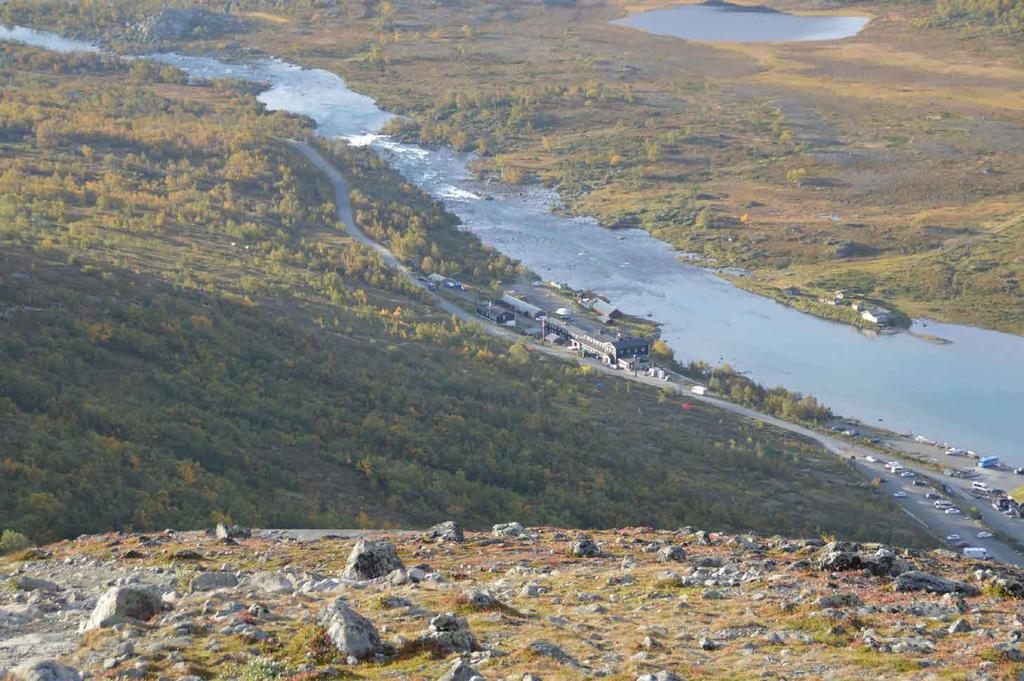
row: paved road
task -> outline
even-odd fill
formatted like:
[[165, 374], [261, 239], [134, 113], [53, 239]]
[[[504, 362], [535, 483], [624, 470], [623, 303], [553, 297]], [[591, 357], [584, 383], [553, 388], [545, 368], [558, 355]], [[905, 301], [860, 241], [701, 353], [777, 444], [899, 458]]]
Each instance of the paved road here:
[[[949, 516], [937, 510], [923, 495], [932, 488], [913, 486], [910, 480], [887, 474], [879, 463], [873, 466], [865, 461], [867, 455], [884, 456], [875, 450], [815, 431], [809, 428], [712, 396], [699, 396], [690, 392], [690, 383], [680, 376], [670, 383], [648, 376], [629, 374], [594, 361], [580, 359], [573, 352], [534, 343], [530, 348], [564, 361], [583, 362], [610, 376], [658, 387], [670, 386], [692, 401], [706, 403], [738, 415], [757, 420], [816, 441], [835, 455], [845, 458], [854, 457], [854, 467], [868, 478], [881, 477], [886, 478], [885, 492], [892, 495], [900, 488], [908, 494], [905, 499], [893, 499], [902, 509], [925, 526], [940, 540], [951, 534], [958, 534], [973, 545], [985, 547], [996, 560], [1024, 566], [1024, 556], [1006, 544], [995, 539], [977, 540], [975, 535], [981, 528], [977, 522], [963, 516]], [[338, 214], [350, 236], [380, 254], [386, 263], [407, 277], [410, 282], [427, 292], [439, 307], [462, 321], [477, 322], [488, 334], [513, 342], [524, 342], [523, 336], [492, 324], [485, 323], [478, 317], [427, 288], [425, 284], [384, 246], [374, 241], [359, 229], [354, 220], [349, 196], [350, 190], [348, 183], [332, 163], [305, 142], [291, 141], [292, 145], [328, 177], [333, 186]], [[937, 476], [925, 467], [907, 462], [906, 466], [920, 475]], [[994, 522], [1014, 522], [988, 507], [989, 515], [995, 515]], [[998, 529], [1003, 530], [1002, 524], [994, 524]]]

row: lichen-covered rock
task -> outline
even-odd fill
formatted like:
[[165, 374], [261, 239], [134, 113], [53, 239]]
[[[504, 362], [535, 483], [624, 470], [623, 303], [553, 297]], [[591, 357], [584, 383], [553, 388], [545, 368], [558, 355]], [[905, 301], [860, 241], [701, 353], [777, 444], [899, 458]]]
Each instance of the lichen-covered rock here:
[[162, 604], [157, 595], [150, 591], [142, 589], [126, 587], [112, 587], [101, 596], [84, 626], [84, 630], [88, 630], [112, 626], [132, 621], [141, 622], [149, 621], [162, 610]]
[[251, 530], [246, 527], [238, 525], [227, 525], [223, 523], [218, 523], [215, 528], [215, 536], [219, 539], [223, 540], [228, 539], [242, 539], [251, 537]]
[[36, 660], [18, 666], [8, 672], [7, 681], [81, 681], [81, 676], [78, 671], [73, 668], [51, 660]]
[[437, 542], [441, 543], [446, 542], [460, 543], [465, 542], [465, 536], [462, 527], [457, 523], [453, 521], [446, 521], [429, 528], [424, 534], [424, 539], [428, 541]]
[[686, 552], [682, 547], [675, 545], [671, 545], [662, 548], [658, 552], [659, 559], [664, 562], [683, 562], [686, 558]]
[[589, 537], [585, 535], [581, 535], [571, 547], [571, 555], [578, 557], [595, 557], [600, 555], [600, 550], [597, 544]]
[[524, 534], [524, 528], [519, 522], [512, 522], [508, 523], [498, 524], [492, 526], [492, 533], [495, 538], [518, 538]]
[[468, 661], [462, 658], [457, 658], [449, 669], [437, 681], [467, 681], [482, 680], [483, 678], [476, 669], [472, 667]]
[[978, 588], [964, 582], [935, 575], [921, 571], [909, 571], [897, 576], [894, 585], [895, 590], [900, 592], [921, 591], [940, 594], [953, 593], [959, 593], [970, 596], [978, 595]]
[[476, 642], [469, 628], [467, 620], [452, 613], [443, 613], [431, 619], [428, 630], [420, 636], [421, 641], [445, 653], [460, 652], [470, 652], [476, 648]]
[[295, 589], [295, 585], [287, 576], [274, 572], [265, 571], [254, 574], [250, 580], [249, 586], [256, 590], [266, 594], [274, 595], [292, 593]]
[[324, 628], [328, 637], [342, 657], [365, 660], [383, 652], [383, 646], [378, 631], [370, 620], [351, 609], [344, 598], [338, 598], [329, 606], [320, 612], [319, 621]]
[[193, 578], [190, 584], [190, 588], [192, 592], [202, 592], [233, 588], [238, 585], [238, 580], [236, 576], [229, 572], [215, 571], [201, 572]]
[[347, 560], [344, 576], [349, 579], [360, 580], [370, 580], [386, 576], [395, 570], [404, 569], [404, 565], [398, 555], [394, 544], [387, 541], [377, 541], [360, 539], [353, 548]]

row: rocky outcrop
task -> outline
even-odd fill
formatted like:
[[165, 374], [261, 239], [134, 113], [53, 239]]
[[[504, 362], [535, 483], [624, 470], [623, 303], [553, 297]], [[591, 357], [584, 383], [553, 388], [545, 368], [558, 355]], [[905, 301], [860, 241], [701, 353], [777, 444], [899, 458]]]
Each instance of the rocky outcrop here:
[[141, 589], [126, 587], [113, 587], [104, 594], [100, 598], [84, 626], [84, 630], [113, 626], [118, 624], [134, 622], [147, 622], [162, 610], [162, 604], [157, 595], [150, 591]]
[[246, 26], [243, 21], [232, 15], [212, 12], [201, 8], [187, 8], [165, 7], [133, 27], [129, 35], [131, 39], [152, 46], [159, 46], [188, 40], [216, 38], [245, 30]]
[[482, 681], [483, 678], [477, 670], [464, 658], [457, 658], [453, 663], [450, 669], [441, 676], [437, 681]]
[[370, 620], [351, 609], [344, 598], [338, 598], [320, 613], [319, 621], [327, 636], [343, 659], [351, 658], [357, 661], [367, 660], [383, 652], [384, 648], [377, 629]]
[[897, 576], [894, 585], [894, 589], [899, 592], [922, 591], [938, 594], [957, 593], [969, 596], [975, 596], [979, 594], [979, 588], [964, 582], [935, 575], [921, 571], [909, 571]]
[[349, 579], [358, 580], [370, 580], [383, 577], [395, 570], [404, 570], [404, 565], [398, 555], [394, 544], [387, 541], [377, 541], [360, 539], [352, 550], [347, 560], [344, 576]]
[[835, 572], [841, 572], [855, 570], [866, 570], [870, 573], [877, 576], [895, 576], [911, 569], [911, 565], [904, 559], [897, 556], [891, 549], [884, 547], [866, 550], [859, 545], [845, 542], [831, 542], [822, 548], [819, 560], [819, 569]]
[[453, 521], [446, 521], [428, 529], [424, 534], [424, 539], [427, 541], [443, 543], [444, 542], [451, 542], [460, 543], [465, 541], [465, 536], [462, 527], [457, 523]]
[[507, 523], [497, 524], [492, 527], [492, 533], [495, 538], [517, 538], [524, 535], [524, 528], [519, 522], [511, 522]]

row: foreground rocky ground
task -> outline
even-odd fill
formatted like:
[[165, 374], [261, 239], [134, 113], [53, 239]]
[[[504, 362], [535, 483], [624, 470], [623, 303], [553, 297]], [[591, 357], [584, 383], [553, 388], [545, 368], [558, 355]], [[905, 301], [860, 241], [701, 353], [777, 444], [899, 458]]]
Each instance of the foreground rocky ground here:
[[69, 681], [79, 678], [235, 678], [253, 681], [278, 678], [441, 679], [572, 679], [594, 677], [664, 681], [679, 678], [1017, 678], [1024, 655], [1020, 646], [1024, 574], [939, 551], [929, 553], [878, 546], [714, 534], [687, 528], [674, 532], [635, 528], [581, 534], [550, 528], [522, 528], [514, 523], [495, 527], [493, 533], [464, 533], [452, 523], [426, 533], [374, 532], [363, 536], [218, 528], [216, 532], [91, 535], [0, 560], [0, 672], [23, 681]]

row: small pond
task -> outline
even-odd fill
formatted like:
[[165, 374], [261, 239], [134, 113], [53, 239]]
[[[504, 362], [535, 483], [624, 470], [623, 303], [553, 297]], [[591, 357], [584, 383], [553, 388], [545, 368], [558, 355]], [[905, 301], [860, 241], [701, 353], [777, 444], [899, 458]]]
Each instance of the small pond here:
[[792, 15], [761, 7], [748, 7], [721, 2], [710, 2], [702, 4], [694, 4], [636, 14], [611, 22], [617, 25], [643, 30], [653, 34], [671, 36], [693, 41], [712, 42], [741, 42], [745, 43], [764, 42], [824, 41], [843, 39], [856, 35], [864, 28], [870, 19], [864, 16]]

